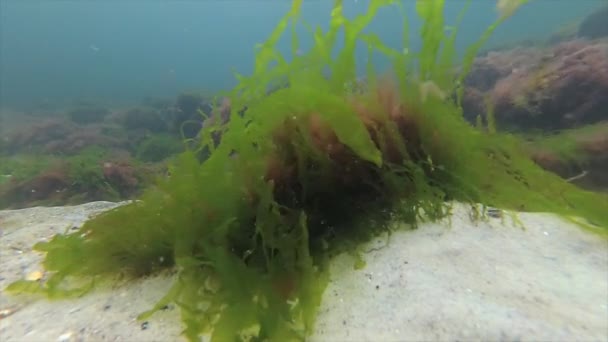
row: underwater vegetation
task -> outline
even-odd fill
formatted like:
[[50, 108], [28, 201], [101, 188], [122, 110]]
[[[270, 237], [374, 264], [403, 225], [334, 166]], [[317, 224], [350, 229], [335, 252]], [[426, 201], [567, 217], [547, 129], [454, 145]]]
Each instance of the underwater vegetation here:
[[174, 132], [179, 132], [186, 138], [192, 138], [196, 136], [200, 130], [203, 124], [204, 118], [200, 113], [201, 111], [206, 114], [210, 114], [211, 110], [210, 104], [203, 95], [196, 93], [183, 93], [178, 96], [175, 104], [176, 110], [171, 123], [171, 130]]
[[12, 131], [4, 140], [3, 153], [9, 155], [19, 152], [23, 153], [42, 150], [45, 145], [52, 141], [58, 141], [65, 137], [75, 130], [73, 124], [65, 120], [49, 118], [38, 120], [28, 126], [27, 129], [17, 128]]
[[479, 115], [491, 111], [493, 121], [499, 129], [512, 132], [528, 141], [528, 151], [534, 161], [543, 167], [583, 187], [594, 190], [605, 191], [608, 181], [605, 176], [608, 172], [606, 136], [608, 132], [608, 100], [604, 94], [608, 93], [608, 42], [605, 38], [593, 40], [569, 37], [547, 46], [518, 48], [490, 52], [476, 59], [470, 73], [466, 76], [463, 104], [465, 118], [474, 123]]
[[[90, 201], [103, 200], [117, 201], [134, 198], [157, 177], [165, 174], [167, 161], [174, 155], [184, 150], [185, 144], [180, 131], [170, 132], [171, 123], [177, 114], [171, 109], [175, 101], [154, 103], [149, 101], [148, 105], [110, 111], [95, 120], [73, 119], [74, 109], [63, 113], [59, 110], [52, 116], [45, 118], [37, 116], [23, 115], [13, 121], [20, 121], [2, 132], [3, 137], [0, 149], [0, 208], [19, 208], [36, 205], [56, 205], [77, 204]], [[86, 116], [84, 108], [89, 108], [82, 104], [77, 106], [82, 116]], [[204, 118], [203, 114], [198, 114], [200, 123]]]
[[120, 149], [128, 145], [124, 132], [110, 123], [95, 123], [84, 125], [79, 125], [60, 117], [52, 117], [37, 120], [17, 127], [6, 134], [4, 153], [8, 155], [29, 154], [73, 155], [89, 147], [100, 147], [110, 149]]
[[577, 38], [560, 42], [548, 47], [530, 47], [497, 52], [490, 52], [484, 56], [476, 59], [470, 74], [466, 78], [466, 86], [463, 105], [466, 118], [474, 123], [476, 115], [486, 112], [488, 99], [492, 105], [496, 121], [500, 128], [518, 131], [566, 129], [595, 123], [608, 119], [608, 97], [604, 94], [608, 94], [608, 39], [590, 40]]
[[173, 136], [166, 134], [162, 135], [155, 135], [145, 138], [138, 146], [136, 154], [137, 158], [145, 162], [159, 162], [164, 160], [171, 156], [175, 155], [184, 150], [184, 145], [182, 141]]
[[596, 124], [574, 129], [566, 130], [552, 134], [535, 134], [527, 137], [529, 149], [533, 160], [542, 167], [559, 175], [578, 185], [590, 189], [608, 192], [608, 120]]
[[[420, 222], [448, 217], [452, 200], [470, 203], [472, 213], [481, 217], [477, 204], [522, 211], [551, 211], [570, 219], [584, 217], [591, 223], [582, 225], [601, 234], [606, 234], [608, 196], [582, 190], [538, 166], [528, 156], [519, 138], [497, 132], [491, 124], [474, 128], [463, 118], [462, 89], [453, 89], [470, 71], [475, 55], [497, 25], [509, 17], [522, 1], [499, 1], [500, 17], [468, 51], [463, 60], [457, 60], [454, 44], [457, 29], [446, 35], [442, 0], [417, 0], [415, 13], [423, 22], [420, 34], [424, 44], [418, 52], [407, 54], [384, 44], [376, 34], [363, 32], [381, 7], [392, 6], [404, 15], [403, 45], [408, 48], [407, 14], [398, 1], [372, 0], [366, 13], [351, 19], [342, 14], [342, 1], [335, 1], [328, 31], [309, 28], [316, 44], [307, 54], [298, 54], [297, 25], [308, 27], [299, 16], [302, 1], [295, 0], [289, 13], [279, 23], [266, 42], [258, 46], [253, 75], [237, 75], [240, 83], [226, 96], [229, 100], [212, 111], [230, 110], [229, 120], [216, 120], [200, 127], [195, 145], [171, 162], [168, 175], [143, 194], [139, 200], [97, 216], [75, 233], [55, 236], [50, 242], [36, 244], [35, 249], [46, 253], [44, 268], [52, 274], [41, 282], [17, 281], [7, 289], [19, 293], [41, 293], [55, 299], [81, 295], [108, 281], [138, 277], [169, 268], [178, 270], [174, 285], [152, 310], [139, 316], [142, 320], [173, 301], [180, 307], [187, 338], [194, 341], [202, 334], [210, 334], [212, 341], [258, 340], [279, 341], [304, 340], [314, 327], [315, 314], [328, 279], [327, 260], [342, 250], [356, 253], [358, 242], [391, 229], [390, 222], [395, 220], [416, 226]], [[365, 87], [347, 87], [357, 82], [355, 45], [364, 44], [370, 52]], [[378, 50], [392, 63], [392, 72], [384, 77], [375, 72], [372, 56]], [[288, 61], [275, 46], [282, 35], [291, 33], [293, 60]], [[203, 163], [197, 157], [202, 149], [210, 153]], [[343, 46], [337, 47], [339, 32], [343, 32]], [[460, 64], [462, 72], [454, 75], [454, 65]]]
[[4, 156], [0, 157], [2, 162], [0, 165], [0, 174], [7, 176], [3, 181], [14, 180], [22, 180], [30, 178], [34, 176], [49, 165], [49, 159], [40, 156], [28, 155], [22, 155], [12, 158], [8, 158]]
[[57, 205], [76, 204], [99, 200], [115, 201], [132, 198], [140, 194], [143, 189], [150, 184], [161, 170], [151, 165], [145, 165], [125, 156], [121, 156], [101, 148], [89, 147], [76, 154], [69, 156], [28, 155], [24, 154], [8, 157], [0, 157], [0, 174], [6, 175], [0, 185], [0, 208], [19, 208], [37, 205]]

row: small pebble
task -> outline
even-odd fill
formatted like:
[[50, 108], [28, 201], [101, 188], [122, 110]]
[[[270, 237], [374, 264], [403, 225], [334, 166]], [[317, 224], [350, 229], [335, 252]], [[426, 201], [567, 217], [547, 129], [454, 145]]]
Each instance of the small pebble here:
[[493, 218], [501, 218], [502, 216], [502, 211], [499, 209], [493, 208], [489, 208], [487, 211], [488, 216], [492, 217]]
[[30, 281], [36, 281], [42, 279], [43, 275], [44, 274], [40, 271], [34, 271], [26, 275], [25, 280]]
[[0, 310], [0, 319], [6, 318], [7, 317], [14, 313], [16, 310], [15, 310], [11, 308], [7, 309], [4, 309]]
[[59, 336], [57, 340], [58, 342], [62, 342], [69, 341], [71, 338], [73, 334], [73, 332], [69, 331]]

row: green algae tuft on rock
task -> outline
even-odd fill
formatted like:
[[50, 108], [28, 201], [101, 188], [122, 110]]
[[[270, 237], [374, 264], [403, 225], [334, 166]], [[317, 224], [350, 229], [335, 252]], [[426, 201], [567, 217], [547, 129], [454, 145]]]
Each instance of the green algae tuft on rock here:
[[[597, 224], [588, 226], [602, 233], [608, 225], [608, 197], [584, 191], [541, 169], [524, 152], [518, 140], [506, 135], [470, 126], [462, 116], [459, 90], [450, 86], [463, 79], [477, 51], [498, 24], [514, 12], [510, 7], [467, 52], [463, 61], [457, 60], [453, 35], [445, 35], [442, 0], [418, 0], [416, 11], [423, 23], [421, 51], [409, 54], [383, 44], [379, 37], [364, 31], [381, 7], [392, 6], [404, 13], [397, 1], [372, 0], [366, 13], [349, 20], [343, 13], [341, 0], [334, 3], [328, 31], [311, 30], [316, 46], [307, 53], [300, 55], [294, 28], [292, 39], [293, 60], [288, 61], [275, 46], [285, 32], [303, 23], [299, 15], [302, 1], [296, 1], [265, 43], [258, 46], [253, 75], [238, 75], [239, 83], [227, 96], [231, 119], [204, 127], [191, 149], [180, 154], [173, 162], [166, 177], [136, 201], [97, 216], [73, 234], [55, 236], [51, 241], [37, 244], [34, 248], [46, 253], [45, 268], [53, 275], [44, 283], [20, 281], [8, 286], [14, 292], [40, 292], [54, 298], [82, 295], [104, 280], [129, 279], [171, 268], [177, 270], [176, 282], [166, 296], [140, 318], [145, 319], [172, 301], [180, 307], [187, 338], [193, 341], [208, 333], [213, 341], [254, 340], [284, 341], [304, 340], [314, 328], [315, 315], [328, 279], [328, 260], [340, 250], [356, 253], [358, 243], [380, 233], [390, 231], [394, 220], [413, 225], [424, 220], [437, 220], [449, 216], [451, 201], [469, 202], [474, 212], [479, 204], [522, 211], [551, 211], [573, 219], [579, 215]], [[358, 84], [354, 46], [364, 42], [370, 51], [378, 51], [391, 61], [394, 73], [380, 78], [370, 63], [367, 67], [366, 84], [355, 91], [344, 85]], [[463, 74], [453, 74], [454, 64], [463, 64]], [[337, 49], [340, 30], [344, 33], [344, 42]], [[200, 151], [208, 151], [208, 157], [201, 163]], [[404, 26], [404, 43], [409, 30]]]

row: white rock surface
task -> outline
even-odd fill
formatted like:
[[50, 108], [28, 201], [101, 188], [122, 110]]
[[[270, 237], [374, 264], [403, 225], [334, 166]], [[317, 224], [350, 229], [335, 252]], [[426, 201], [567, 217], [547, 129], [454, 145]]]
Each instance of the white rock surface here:
[[110, 290], [95, 291], [77, 300], [47, 301], [27, 301], [7, 295], [3, 290], [10, 283], [37, 271], [44, 271], [40, 263], [43, 259], [41, 254], [30, 249], [38, 241], [47, 241], [54, 235], [79, 226], [91, 216], [119, 205], [108, 202], [94, 202], [78, 206], [45, 208], [41, 207], [17, 210], [0, 211], [0, 318], [4, 309], [6, 317], [0, 319], [0, 342], [23, 341], [60, 341], [178, 341], [182, 329], [178, 310], [173, 309], [160, 312], [154, 315], [154, 320], [149, 321], [146, 330], [136, 319], [138, 314], [151, 308], [171, 287], [171, 277], [162, 275]]
[[[324, 295], [312, 341], [524, 340], [581, 341], [608, 341], [608, 242], [556, 217], [546, 214], [518, 214], [526, 229], [513, 225], [509, 218], [474, 223], [469, 219], [465, 206], [456, 206], [451, 226], [444, 223], [428, 223], [413, 231], [402, 230], [392, 235], [388, 244], [386, 237], [379, 237], [362, 248], [367, 265], [363, 270], [354, 270], [352, 257], [339, 256], [332, 263], [332, 279]], [[144, 325], [134, 319], [138, 314], [152, 307], [171, 285], [171, 275], [160, 275], [134, 283], [92, 293], [76, 300], [62, 301], [25, 301], [0, 293], [0, 341], [180, 341], [181, 326], [178, 310], [173, 307], [156, 314]], [[35, 271], [43, 271], [39, 264], [42, 257], [30, 249], [35, 243], [82, 224], [90, 216], [117, 205], [106, 202], [96, 202], [74, 207], [36, 208], [0, 212], [0, 288]]]

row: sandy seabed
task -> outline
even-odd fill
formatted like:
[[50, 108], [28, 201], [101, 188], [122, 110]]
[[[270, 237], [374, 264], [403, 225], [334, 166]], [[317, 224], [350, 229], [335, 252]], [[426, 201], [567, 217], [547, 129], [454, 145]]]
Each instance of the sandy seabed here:
[[[517, 214], [525, 229], [519, 226], [507, 215], [482, 221], [472, 221], [465, 206], [456, 204], [450, 222], [424, 223], [416, 230], [400, 230], [389, 237], [381, 235], [361, 248], [367, 266], [361, 270], [354, 270], [352, 258], [343, 254], [331, 262], [331, 281], [325, 292], [311, 341], [438, 341], [455, 340], [608, 341], [608, 241], [550, 214]], [[138, 314], [151, 308], [171, 287], [172, 275], [164, 274], [108, 289], [101, 289], [74, 300], [49, 301], [43, 300], [32, 301], [10, 296], [0, 290], [0, 341], [183, 341], [179, 310], [173, 306], [157, 313], [144, 323], [136, 320]], [[119, 205], [107, 202], [96, 202], [77, 206], [0, 211], [0, 288], [4, 289], [9, 283], [43, 270], [40, 264], [43, 256], [30, 249], [37, 241], [46, 241], [55, 234], [75, 229], [93, 215]]]

